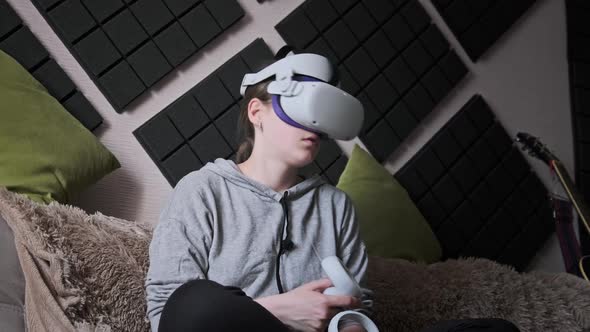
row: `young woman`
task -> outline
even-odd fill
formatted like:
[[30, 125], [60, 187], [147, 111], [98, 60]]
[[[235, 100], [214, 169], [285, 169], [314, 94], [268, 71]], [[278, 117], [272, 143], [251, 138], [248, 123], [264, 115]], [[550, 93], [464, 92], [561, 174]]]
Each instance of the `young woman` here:
[[[360, 236], [354, 208], [348, 196], [316, 175], [306, 179], [298, 176], [298, 171], [313, 161], [320, 148], [320, 140], [317, 134], [287, 124], [275, 114], [267, 88], [269, 81], [247, 88], [240, 112], [239, 125], [242, 141], [234, 161], [220, 158], [189, 174], [179, 181], [161, 215], [150, 246], [150, 265], [146, 282], [148, 314], [153, 331], [324, 331], [333, 316], [343, 309], [353, 309], [372, 316], [373, 292], [366, 287], [367, 253]], [[320, 265], [322, 258], [335, 255], [339, 257], [362, 287], [362, 297], [323, 295], [322, 291], [332, 285]], [[339, 323], [339, 331], [356, 332], [365, 330], [357, 323], [345, 320]], [[452, 326], [467, 327], [462, 323], [455, 322]], [[516, 331], [511, 329], [496, 329], [492, 331]], [[451, 331], [449, 324], [443, 331]]]
[[[247, 88], [241, 111], [239, 125], [243, 140], [234, 161], [220, 158], [187, 175], [177, 184], [167, 205], [162, 212], [150, 248], [150, 266], [147, 278], [148, 312], [153, 331], [281, 331], [291, 328], [302, 331], [323, 331], [333, 316], [344, 308], [357, 309], [371, 315], [371, 291], [363, 288], [363, 298], [323, 295], [322, 291], [332, 285], [320, 265], [322, 258], [337, 255], [363, 287], [368, 261], [365, 247], [360, 237], [352, 203], [345, 193], [327, 183], [318, 175], [305, 179], [298, 176], [298, 171], [313, 161], [321, 147], [318, 135], [285, 123], [273, 111], [271, 97], [266, 90], [268, 81]], [[356, 326], [351, 323], [346, 331], [363, 331]]]

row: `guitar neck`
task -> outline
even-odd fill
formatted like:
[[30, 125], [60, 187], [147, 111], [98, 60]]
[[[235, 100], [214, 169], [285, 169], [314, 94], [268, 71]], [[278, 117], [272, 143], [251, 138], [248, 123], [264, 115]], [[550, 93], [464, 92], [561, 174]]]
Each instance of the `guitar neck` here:
[[590, 234], [590, 227], [588, 222], [590, 215], [590, 211], [584, 202], [582, 198], [575, 188], [574, 183], [565, 169], [562, 163], [558, 160], [552, 160], [553, 168], [572, 203], [585, 227], [588, 233]]

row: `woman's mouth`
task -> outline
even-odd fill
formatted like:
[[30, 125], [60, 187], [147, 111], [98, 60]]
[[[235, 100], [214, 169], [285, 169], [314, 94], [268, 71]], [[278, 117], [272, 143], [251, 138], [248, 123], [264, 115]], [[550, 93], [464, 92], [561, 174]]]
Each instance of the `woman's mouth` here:
[[307, 137], [303, 139], [302, 140], [309, 143], [310, 144], [314, 145], [318, 143], [319, 139], [317, 136], [313, 136], [311, 137]]

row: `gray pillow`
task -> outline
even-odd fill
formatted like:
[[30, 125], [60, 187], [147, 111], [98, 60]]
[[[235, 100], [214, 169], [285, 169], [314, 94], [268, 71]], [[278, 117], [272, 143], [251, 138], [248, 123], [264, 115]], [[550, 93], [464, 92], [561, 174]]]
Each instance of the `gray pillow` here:
[[23, 250], [30, 260], [23, 259], [23, 271], [28, 281], [25, 288], [26, 299], [33, 299], [26, 306], [25, 325], [32, 331], [37, 326], [42, 331], [111, 331], [142, 332], [149, 331], [149, 322], [146, 318], [146, 297], [144, 284], [149, 260], [148, 253], [153, 227], [147, 223], [129, 221], [97, 213], [90, 215], [80, 208], [55, 202], [45, 205], [36, 203], [24, 195], [11, 192], [0, 186], [0, 208], [8, 223], [13, 226], [14, 236], [23, 242], [24, 247], [16, 247], [19, 253]]
[[0, 310], [0, 331], [25, 331], [24, 314], [25, 281], [17, 255], [12, 231], [4, 219], [0, 215], [0, 272]]

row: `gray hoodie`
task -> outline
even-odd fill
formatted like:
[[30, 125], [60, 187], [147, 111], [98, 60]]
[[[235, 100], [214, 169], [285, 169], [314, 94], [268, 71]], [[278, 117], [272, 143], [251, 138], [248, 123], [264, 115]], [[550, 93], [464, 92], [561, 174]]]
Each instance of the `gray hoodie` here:
[[[284, 292], [291, 290], [305, 283], [328, 276], [322, 269], [320, 262], [326, 256], [336, 255], [340, 258], [363, 288], [363, 312], [370, 316], [372, 312], [372, 291], [366, 288], [366, 272], [368, 260], [365, 246], [359, 235], [359, 229], [351, 200], [344, 192], [325, 182], [318, 174], [306, 179], [282, 193], [278, 192], [244, 175], [233, 161], [219, 158], [184, 177], [178, 182], [160, 216], [159, 222], [155, 229], [149, 251], [150, 263], [146, 281], [147, 301], [147, 315], [150, 320], [153, 331], [157, 331], [160, 315], [165, 303], [174, 290], [184, 283], [194, 279], [209, 279], [224, 285], [238, 286], [253, 299], [279, 293], [277, 275]], [[281, 246], [284, 250], [277, 260]], [[280, 240], [288, 237], [290, 243]]]

